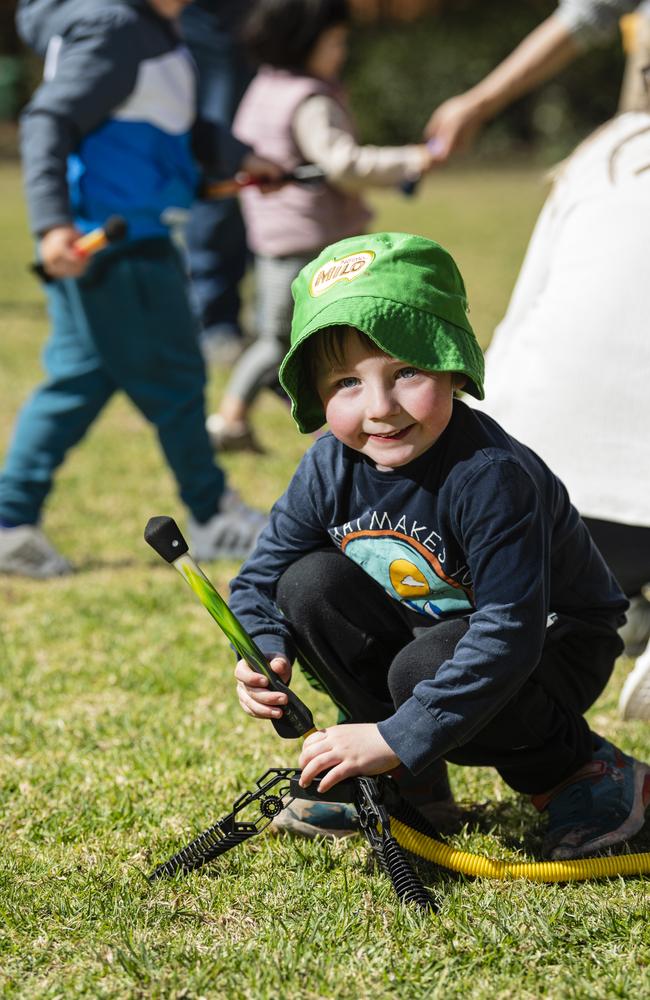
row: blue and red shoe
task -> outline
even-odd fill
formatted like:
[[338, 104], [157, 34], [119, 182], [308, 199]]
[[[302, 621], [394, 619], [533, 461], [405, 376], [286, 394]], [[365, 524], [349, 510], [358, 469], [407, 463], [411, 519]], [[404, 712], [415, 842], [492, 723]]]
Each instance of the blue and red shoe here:
[[601, 850], [626, 841], [644, 827], [646, 807], [650, 804], [650, 767], [623, 752], [606, 740], [596, 736], [597, 743], [592, 759], [566, 780], [546, 793], [532, 796], [533, 805], [540, 811], [548, 811], [549, 823], [543, 846], [544, 855], [555, 860], [571, 859], [593, 854]]

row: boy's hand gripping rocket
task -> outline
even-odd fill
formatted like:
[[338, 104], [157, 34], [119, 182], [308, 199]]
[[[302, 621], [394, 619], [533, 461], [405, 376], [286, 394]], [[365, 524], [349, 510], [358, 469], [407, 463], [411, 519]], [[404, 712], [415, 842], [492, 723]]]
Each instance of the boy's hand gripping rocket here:
[[210, 581], [189, 554], [187, 543], [174, 520], [167, 516], [155, 516], [148, 521], [144, 534], [145, 541], [163, 558], [178, 570], [227, 637], [240, 657], [246, 660], [252, 669], [267, 677], [270, 689], [286, 694], [289, 702], [282, 706], [282, 718], [271, 720], [278, 734], [285, 739], [293, 739], [305, 736], [314, 731], [315, 727], [312, 714], [305, 704], [283, 683], [271, 669], [266, 658], [256, 645]]

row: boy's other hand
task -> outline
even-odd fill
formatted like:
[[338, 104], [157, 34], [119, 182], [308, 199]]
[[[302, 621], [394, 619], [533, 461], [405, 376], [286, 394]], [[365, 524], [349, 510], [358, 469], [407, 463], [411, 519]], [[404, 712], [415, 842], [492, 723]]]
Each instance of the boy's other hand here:
[[[282, 708], [287, 702], [286, 694], [269, 690], [269, 680], [263, 675], [253, 670], [245, 660], [239, 660], [235, 669], [235, 677], [237, 681], [237, 693], [241, 707], [248, 714], [256, 718], [267, 719], [279, 718], [282, 714]], [[291, 666], [286, 657], [278, 655], [269, 660], [271, 668], [285, 684], [289, 683], [291, 676]]]
[[380, 734], [375, 723], [363, 724], [344, 724], [317, 731], [305, 739], [299, 761], [302, 772], [299, 785], [306, 788], [322, 771], [329, 771], [320, 781], [319, 790], [325, 792], [344, 779], [359, 775], [373, 775], [386, 772], [399, 765], [400, 760]]
[[54, 278], [75, 278], [84, 273], [88, 264], [88, 258], [83, 256], [75, 249], [74, 244], [82, 235], [74, 226], [70, 225], [53, 227], [41, 237], [39, 244], [39, 256], [46, 273]]
[[284, 176], [284, 170], [276, 163], [263, 157], [258, 156], [254, 153], [247, 153], [240, 164], [240, 172], [249, 177], [255, 179], [260, 191], [265, 194], [279, 189], [285, 183]]

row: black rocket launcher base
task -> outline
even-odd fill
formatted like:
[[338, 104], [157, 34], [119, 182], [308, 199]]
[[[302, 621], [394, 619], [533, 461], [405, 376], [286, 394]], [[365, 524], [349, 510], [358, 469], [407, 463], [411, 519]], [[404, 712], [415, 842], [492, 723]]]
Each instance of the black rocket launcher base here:
[[267, 660], [213, 585], [190, 555], [187, 543], [175, 521], [170, 516], [155, 516], [148, 521], [144, 534], [145, 541], [166, 561], [176, 568], [217, 623], [242, 659], [246, 660], [253, 670], [267, 677], [270, 689], [287, 694], [288, 702], [282, 706], [283, 714], [281, 718], [271, 720], [279, 736], [286, 739], [296, 739], [307, 735], [315, 730], [314, 720], [310, 710], [277, 676], [270, 668]]

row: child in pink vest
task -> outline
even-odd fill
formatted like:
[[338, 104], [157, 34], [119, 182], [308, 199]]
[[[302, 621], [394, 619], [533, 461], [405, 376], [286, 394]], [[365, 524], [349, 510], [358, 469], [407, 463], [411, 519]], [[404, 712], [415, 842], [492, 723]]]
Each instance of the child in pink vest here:
[[261, 67], [245, 94], [234, 123], [233, 134], [290, 172], [303, 163], [313, 163], [324, 169], [326, 181], [309, 185], [287, 184], [279, 192], [263, 196], [254, 188], [243, 189], [241, 197], [249, 244], [255, 254], [257, 306], [257, 339], [236, 363], [219, 412], [208, 417], [208, 426], [214, 445], [222, 449], [259, 449], [249, 423], [249, 410], [261, 388], [277, 386], [277, 370], [288, 346], [292, 308], [291, 283], [305, 264], [330, 243], [368, 230], [372, 214], [357, 191], [369, 185], [391, 187], [419, 176], [431, 167], [431, 157], [424, 144], [395, 147], [360, 146], [338, 77], [346, 56], [349, 13], [345, 0], [257, 0], [245, 27], [245, 40]]

